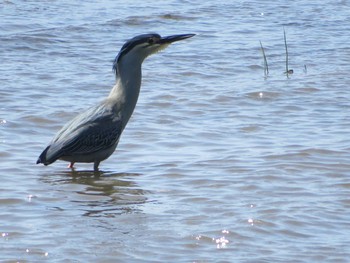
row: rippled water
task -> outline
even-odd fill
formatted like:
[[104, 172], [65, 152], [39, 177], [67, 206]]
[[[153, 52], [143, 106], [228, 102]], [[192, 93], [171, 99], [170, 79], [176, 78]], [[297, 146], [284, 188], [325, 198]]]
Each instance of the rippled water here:
[[[0, 159], [1, 178], [0, 193], [0, 262], [348, 262], [350, 255], [350, 203], [349, 160], [350, 90], [349, 1], [221, 1], [159, 1], [152, 3], [145, 1], [122, 2], [107, 0], [96, 3], [92, 1], [23, 1], [8, 0], [0, 2]], [[143, 65], [143, 84], [138, 105], [114, 155], [100, 165], [101, 175], [91, 172], [92, 164], [77, 164], [77, 172], [71, 172], [64, 162], [57, 162], [47, 167], [35, 165], [37, 157], [59, 128], [79, 112], [105, 98], [114, 82], [111, 64], [124, 41], [138, 34], [156, 32], [161, 34], [196, 33], [195, 37], [172, 45], [165, 51], [149, 58]], [[283, 27], [286, 31], [290, 67], [295, 73], [286, 77]], [[265, 78], [259, 40], [264, 45], [270, 72]]]

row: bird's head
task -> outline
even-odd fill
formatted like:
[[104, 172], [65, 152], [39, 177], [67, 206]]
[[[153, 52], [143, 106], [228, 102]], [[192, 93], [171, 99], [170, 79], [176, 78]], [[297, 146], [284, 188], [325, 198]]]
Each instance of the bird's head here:
[[196, 34], [189, 34], [173, 35], [165, 37], [162, 37], [158, 34], [143, 34], [135, 37], [127, 41], [123, 46], [114, 61], [113, 65], [113, 69], [118, 76], [118, 64], [122, 62], [122, 61], [126, 61], [132, 63], [137, 63], [141, 64], [145, 58], [160, 51], [165, 48], [172, 43], [181, 40], [189, 38]]

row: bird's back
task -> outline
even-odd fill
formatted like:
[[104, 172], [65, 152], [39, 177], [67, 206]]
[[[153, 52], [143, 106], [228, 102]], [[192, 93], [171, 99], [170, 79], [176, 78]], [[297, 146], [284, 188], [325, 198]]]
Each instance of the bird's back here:
[[[59, 159], [65, 159], [74, 162], [93, 162], [96, 160], [100, 161], [107, 158], [114, 150], [123, 129], [123, 124], [121, 112], [117, 110], [115, 106], [111, 105], [108, 101], [104, 101], [104, 102], [96, 106], [90, 108], [77, 116], [69, 122], [56, 134], [51, 142], [39, 157], [37, 163], [42, 163], [47, 165]], [[113, 147], [113, 151], [108, 151]], [[107, 154], [99, 154], [103, 152]]]

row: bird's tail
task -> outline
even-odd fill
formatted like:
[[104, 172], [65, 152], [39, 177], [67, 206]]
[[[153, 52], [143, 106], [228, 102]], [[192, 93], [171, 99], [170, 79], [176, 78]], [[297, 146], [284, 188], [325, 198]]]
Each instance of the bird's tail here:
[[51, 163], [52, 162], [48, 162], [46, 156], [47, 152], [50, 147], [49, 145], [41, 154], [38, 159], [36, 163], [37, 164], [44, 163], [42, 164], [47, 165]]

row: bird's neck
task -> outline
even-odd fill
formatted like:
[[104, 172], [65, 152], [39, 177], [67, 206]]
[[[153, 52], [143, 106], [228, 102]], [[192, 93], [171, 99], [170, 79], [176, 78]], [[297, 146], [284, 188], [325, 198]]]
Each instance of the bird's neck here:
[[111, 102], [116, 110], [122, 113], [123, 117], [125, 123], [127, 123], [133, 112], [137, 102], [139, 95], [140, 91], [142, 74], [141, 73], [141, 63], [134, 63], [132, 67], [121, 63], [118, 66], [118, 71], [117, 80], [115, 85], [111, 91], [107, 99]]

